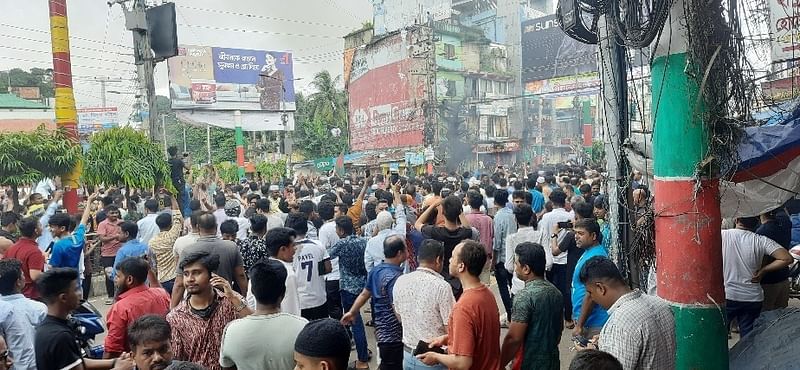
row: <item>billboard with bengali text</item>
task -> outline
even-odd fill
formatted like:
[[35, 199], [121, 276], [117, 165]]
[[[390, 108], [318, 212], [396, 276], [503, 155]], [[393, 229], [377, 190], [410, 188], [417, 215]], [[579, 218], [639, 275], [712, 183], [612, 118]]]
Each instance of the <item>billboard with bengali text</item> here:
[[423, 145], [425, 123], [423, 114], [428, 88], [425, 75], [417, 72], [424, 69], [425, 60], [410, 57], [408, 50], [409, 41], [414, 35], [396, 34], [366, 48], [358, 49], [353, 57], [350, 79], [348, 86], [349, 98], [350, 130], [351, 150], [356, 151], [393, 148], [414, 147]]
[[117, 107], [108, 107], [104, 108], [77, 108], [78, 128], [79, 135], [84, 136], [106, 129], [117, 127], [119, 123], [118, 112]]
[[216, 110], [268, 111], [295, 110], [295, 98], [292, 54], [288, 52], [182, 45], [179, 48], [178, 56], [168, 59], [170, 94], [173, 109]]
[[794, 60], [800, 58], [800, 1], [796, 0], [768, 0], [770, 15], [769, 31], [771, 40], [771, 55], [773, 63], [783, 61]]

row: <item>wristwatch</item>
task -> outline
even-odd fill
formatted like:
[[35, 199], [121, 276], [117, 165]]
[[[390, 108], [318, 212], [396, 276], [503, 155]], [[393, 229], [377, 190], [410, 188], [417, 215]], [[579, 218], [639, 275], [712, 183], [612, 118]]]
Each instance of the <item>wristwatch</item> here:
[[243, 300], [241, 300], [240, 304], [234, 307], [234, 311], [237, 313], [241, 312], [247, 305], [247, 303]]

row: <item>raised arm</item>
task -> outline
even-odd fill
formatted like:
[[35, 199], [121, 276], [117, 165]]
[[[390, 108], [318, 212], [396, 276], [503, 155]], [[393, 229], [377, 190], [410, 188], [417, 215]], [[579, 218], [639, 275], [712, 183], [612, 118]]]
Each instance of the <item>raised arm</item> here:
[[79, 225], [85, 225], [87, 224], [91, 209], [91, 205], [97, 197], [99, 195], [96, 193], [92, 193], [88, 198], [86, 204], [84, 208], [84, 211], [80, 221]]
[[441, 198], [431, 203], [424, 211], [417, 220], [415, 224], [415, 228], [421, 232], [423, 226], [427, 223], [428, 219], [433, 211], [435, 209], [442, 203]]

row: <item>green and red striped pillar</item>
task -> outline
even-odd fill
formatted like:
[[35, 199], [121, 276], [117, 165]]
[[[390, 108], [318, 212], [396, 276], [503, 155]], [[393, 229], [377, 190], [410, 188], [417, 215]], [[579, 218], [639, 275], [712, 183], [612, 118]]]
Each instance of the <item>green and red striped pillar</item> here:
[[[689, 74], [692, 64], [687, 64], [687, 41], [684, 28], [678, 25], [686, 20], [672, 15], [672, 31], [666, 30], [659, 44], [651, 67], [652, 85], [652, 108], [655, 114], [654, 138], [655, 206], [656, 219], [655, 224], [658, 282], [658, 295], [669, 302], [674, 313], [676, 329], [676, 369], [728, 369], [728, 355], [721, 245], [721, 220], [719, 198], [719, 183], [716, 171], [706, 175], [698, 169], [709, 151], [709, 131], [702, 114], [704, 109], [703, 99], [698, 99], [699, 92], [698, 73]], [[683, 10], [683, 1], [677, 0], [673, 6]]]
[[235, 132], [236, 154], [236, 161], [238, 168], [238, 175], [240, 180], [245, 177], [245, 163], [244, 140], [241, 120], [241, 111], [237, 110], [234, 112]]
[[[77, 115], [73, 90], [68, 24], [66, 0], [49, 0], [49, 11], [53, 65], [53, 73], [56, 127], [64, 129], [75, 145], [79, 145], [77, 126]], [[77, 191], [81, 170], [80, 162], [71, 171], [61, 177], [64, 188], [63, 204], [69, 213], [78, 213], [78, 200]]]

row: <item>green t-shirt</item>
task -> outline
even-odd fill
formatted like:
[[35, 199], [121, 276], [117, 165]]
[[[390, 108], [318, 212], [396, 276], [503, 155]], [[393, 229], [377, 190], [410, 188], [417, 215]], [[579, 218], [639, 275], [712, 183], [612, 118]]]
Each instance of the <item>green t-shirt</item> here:
[[524, 288], [514, 297], [511, 321], [528, 324], [526, 336], [523, 346], [522, 369], [560, 369], [558, 344], [562, 336], [563, 324], [563, 296], [555, 286], [543, 279], [538, 279], [526, 283]]

